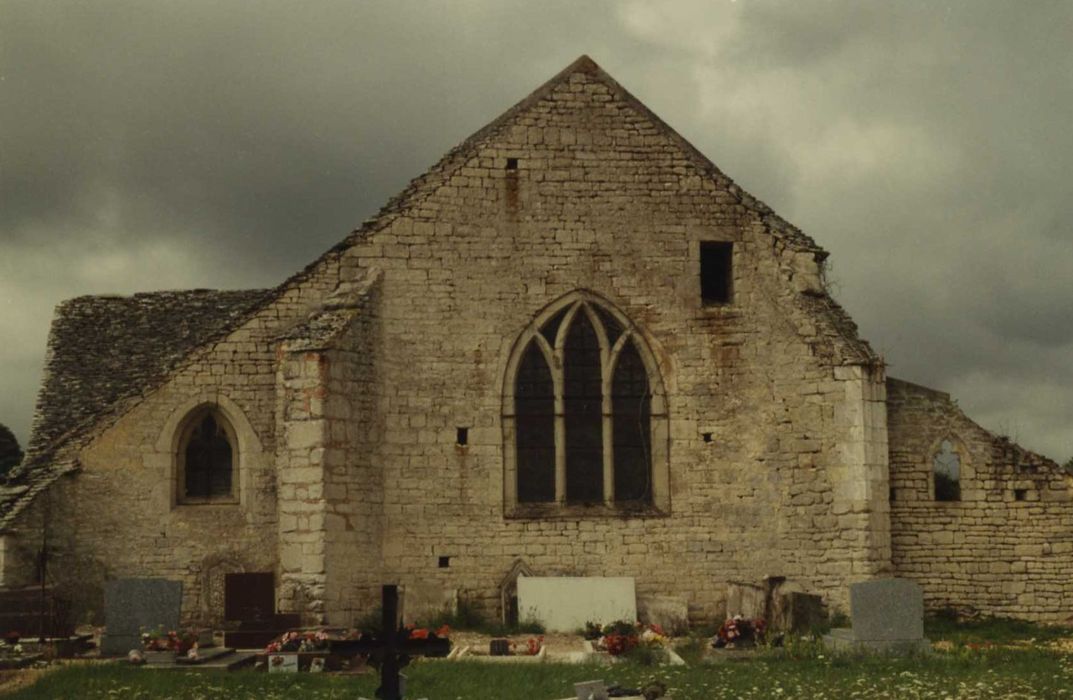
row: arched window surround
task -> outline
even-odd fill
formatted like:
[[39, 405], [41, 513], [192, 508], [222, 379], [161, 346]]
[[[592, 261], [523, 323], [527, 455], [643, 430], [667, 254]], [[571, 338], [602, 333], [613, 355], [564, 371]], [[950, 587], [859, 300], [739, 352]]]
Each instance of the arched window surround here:
[[[511, 350], [504, 375], [502, 412], [504, 472], [504, 512], [509, 517], [574, 517], [596, 515], [635, 515], [656, 516], [670, 512], [669, 474], [669, 421], [667, 397], [660, 366], [648, 335], [612, 303], [600, 295], [587, 290], [576, 290], [551, 303], [538, 313], [518, 336]], [[603, 430], [603, 503], [582, 505], [566, 503], [566, 424], [564, 412], [564, 351], [568, 332], [578, 313], [586, 315], [597, 337], [601, 362]], [[555, 500], [548, 503], [519, 503], [515, 406], [515, 381], [523, 357], [531, 342], [536, 344], [550, 369], [554, 390]], [[650, 394], [649, 441], [650, 453], [651, 503], [615, 501], [612, 412], [612, 385], [618, 360], [631, 340], [647, 375]], [[621, 335], [612, 344], [599, 317], [600, 312], [606, 314], [622, 327]], [[540, 331], [547, 322], [565, 310], [552, 342]]]
[[[972, 477], [974, 473], [972, 456], [965, 442], [954, 432], [950, 431], [942, 434], [932, 442], [926, 456], [927, 480], [927, 500], [941, 507], [955, 507], [967, 500], [972, 500], [971, 496], [967, 497], [967, 483]], [[949, 443], [950, 451], [958, 457], [957, 497], [948, 499], [938, 498], [936, 484], [936, 458], [944, 449], [944, 443]]]
[[[143, 454], [143, 464], [147, 468], [160, 471], [163, 489], [155, 492], [154, 497], [163, 509], [196, 508], [211, 506], [232, 507], [236, 505], [247, 507], [252, 492], [250, 481], [254, 472], [264, 464], [265, 456], [259, 437], [242, 409], [222, 391], [209, 389], [189, 396], [175, 406], [161, 428], [153, 451]], [[198, 415], [209, 409], [214, 410], [225, 419], [233, 452], [232, 459], [232, 498], [198, 502], [185, 502], [183, 496], [184, 473], [180, 450], [185, 436], [195, 423]]]

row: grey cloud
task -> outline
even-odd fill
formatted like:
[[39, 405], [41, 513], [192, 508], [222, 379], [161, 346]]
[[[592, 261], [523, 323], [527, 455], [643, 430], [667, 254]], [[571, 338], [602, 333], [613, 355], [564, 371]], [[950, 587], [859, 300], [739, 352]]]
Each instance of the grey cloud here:
[[831, 250], [838, 296], [899, 376], [956, 392], [968, 412], [989, 428], [1015, 424], [1025, 445], [1063, 459], [1073, 450], [1072, 405], [1050, 387], [1073, 384], [1073, 306], [1066, 286], [1073, 275], [1072, 206], [1067, 171], [1073, 159], [1073, 55], [1065, 47], [1073, 9], [1068, 3], [763, 1], [713, 2], [468, 2], [172, 3], [7, 3], [0, 5], [0, 197], [0, 324], [7, 337], [0, 354], [0, 416], [25, 442], [51, 306], [78, 294], [196, 286], [231, 288], [275, 284], [332, 245], [446, 151], [578, 56], [588, 53], [741, 184]]

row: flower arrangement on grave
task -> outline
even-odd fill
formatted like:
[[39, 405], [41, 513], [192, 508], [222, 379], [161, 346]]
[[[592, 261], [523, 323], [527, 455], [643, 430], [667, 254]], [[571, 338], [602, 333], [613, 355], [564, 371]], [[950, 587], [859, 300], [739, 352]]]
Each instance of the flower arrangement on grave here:
[[192, 649], [197, 649], [198, 635], [191, 631], [182, 633], [172, 630], [165, 633], [161, 625], [155, 629], [142, 632], [141, 637], [143, 648], [147, 651], [172, 651], [181, 655], [186, 655]]
[[735, 648], [763, 643], [765, 637], [767, 624], [763, 618], [749, 619], [743, 618], [740, 614], [723, 622], [712, 641], [712, 646], [716, 648]]
[[445, 624], [435, 631], [431, 631], [426, 628], [418, 628], [410, 624], [405, 628], [408, 632], [408, 638], [416, 640], [426, 640], [432, 638], [436, 638], [445, 639], [449, 637], [451, 631], [449, 626]]
[[628, 652], [639, 645], [650, 647], [665, 647], [670, 643], [665, 631], [658, 625], [637, 622], [633, 623], [621, 620], [609, 624], [601, 628], [593, 623], [586, 623], [586, 639], [596, 629], [601, 630], [596, 647], [605, 650], [614, 657]]
[[316, 631], [288, 631], [279, 638], [266, 646], [265, 653], [270, 654], [282, 652], [308, 652], [321, 651], [328, 648], [328, 634], [322, 630]]
[[533, 656], [538, 655], [543, 645], [544, 637], [542, 634], [541, 636], [529, 638], [526, 643], [526, 650], [529, 655]]

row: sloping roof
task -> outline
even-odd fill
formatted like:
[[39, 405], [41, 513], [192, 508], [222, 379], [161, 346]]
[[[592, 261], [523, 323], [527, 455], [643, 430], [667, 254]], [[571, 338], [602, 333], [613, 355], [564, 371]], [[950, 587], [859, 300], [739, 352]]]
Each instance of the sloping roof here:
[[59, 455], [60, 449], [90, 432], [99, 420], [126, 405], [126, 400], [139, 397], [158, 386], [192, 351], [229, 331], [236, 322], [271, 295], [271, 290], [216, 291], [204, 289], [137, 294], [132, 296], [85, 296], [65, 301], [57, 307], [49, 336], [43, 385], [38, 397], [33, 433], [24, 461], [12, 471], [0, 492], [0, 530], [5, 526], [14, 500], [33, 491], [36, 483], [73, 468], [74, 462]]
[[371, 266], [358, 280], [341, 282], [335, 291], [330, 295], [300, 323], [278, 335], [277, 339], [283, 341], [285, 349], [292, 352], [303, 352], [329, 349], [336, 346], [339, 340], [359, 315], [366, 310], [371, 297], [372, 290], [382, 278], [382, 270]]

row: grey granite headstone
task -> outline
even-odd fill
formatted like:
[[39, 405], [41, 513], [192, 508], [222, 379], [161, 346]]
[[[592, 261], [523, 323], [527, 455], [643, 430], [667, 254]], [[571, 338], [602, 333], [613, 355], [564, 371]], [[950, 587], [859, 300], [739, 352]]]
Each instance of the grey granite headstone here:
[[101, 654], [106, 656], [125, 655], [132, 649], [140, 649], [142, 632], [162, 627], [164, 632], [178, 629], [182, 598], [182, 582], [160, 579], [119, 579], [105, 583], [105, 623], [106, 629], [101, 641]]
[[923, 638], [923, 602], [921, 587], [913, 581], [890, 578], [852, 584], [850, 588], [850, 612], [853, 632], [856, 639], [881, 641], [919, 640]]
[[889, 578], [850, 584], [850, 607], [851, 629], [834, 629], [823, 640], [835, 648], [856, 650], [902, 652], [931, 648], [923, 636], [923, 603], [922, 590], [918, 584], [909, 580]]

